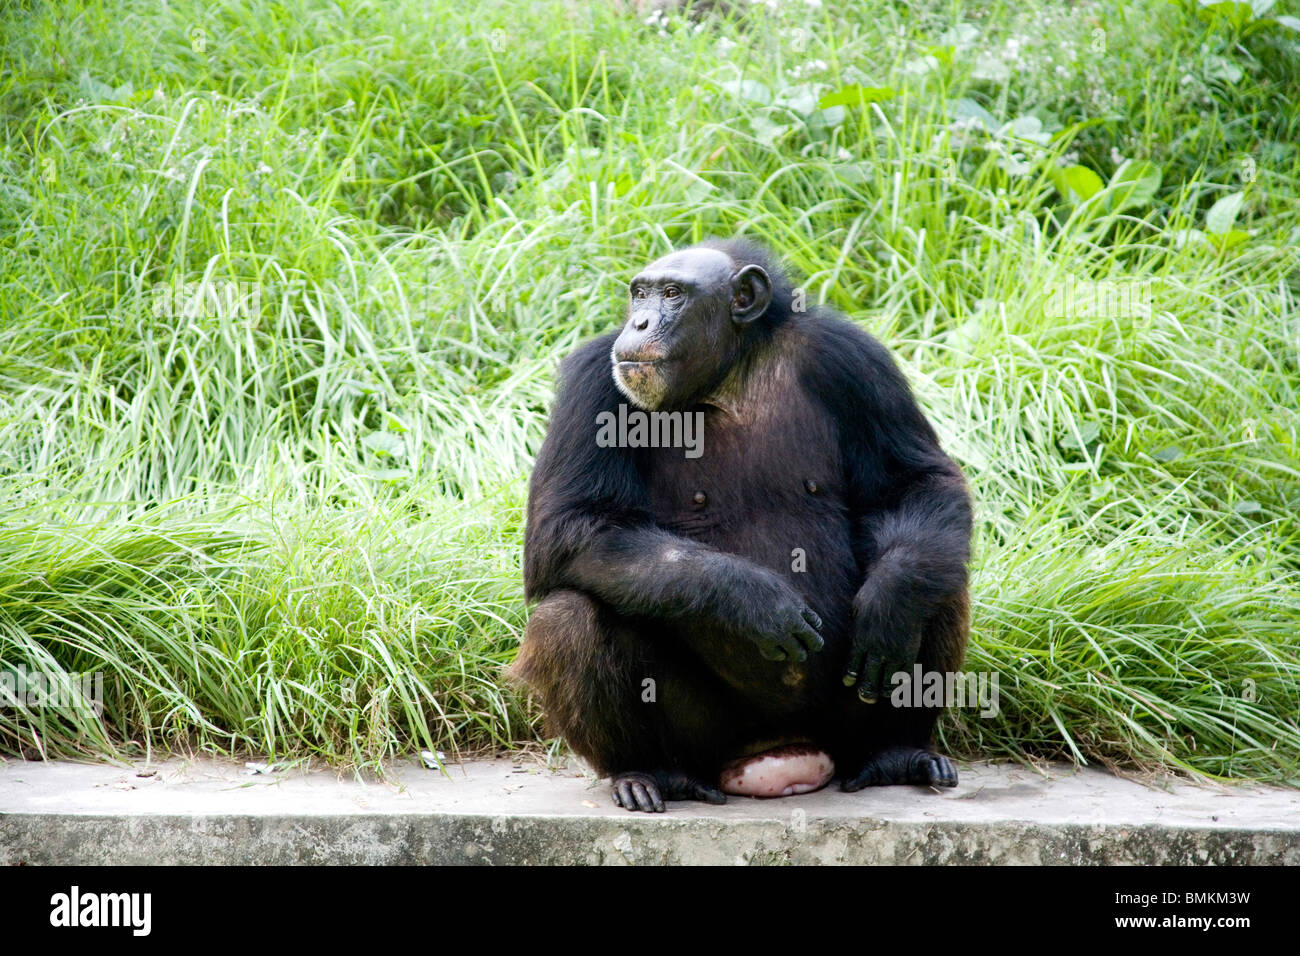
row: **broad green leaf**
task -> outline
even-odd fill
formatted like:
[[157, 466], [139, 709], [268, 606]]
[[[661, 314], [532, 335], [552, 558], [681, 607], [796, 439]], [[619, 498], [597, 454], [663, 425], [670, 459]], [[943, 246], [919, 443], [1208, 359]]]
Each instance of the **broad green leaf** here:
[[815, 130], [822, 129], [831, 130], [839, 126], [845, 121], [847, 114], [845, 107], [839, 106], [834, 106], [816, 111], [808, 121], [809, 128]]
[[390, 456], [396, 458], [405, 458], [406, 450], [405, 442], [401, 437], [386, 431], [376, 431], [369, 434], [362, 439], [361, 444], [372, 451], [381, 456]]
[[801, 117], [809, 117], [819, 109], [820, 104], [816, 94], [816, 88], [811, 84], [801, 84], [796, 86], [790, 86], [780, 91], [774, 99], [774, 105], [785, 107]]
[[1224, 20], [1233, 26], [1239, 28], [1250, 22], [1255, 16], [1250, 4], [1231, 0], [1199, 0], [1201, 6], [1197, 11], [1197, 17], [1203, 21], [1211, 23], [1218, 19]]
[[1076, 165], [1068, 167], [1053, 167], [1048, 174], [1053, 184], [1064, 199], [1068, 202], [1075, 205], [1086, 201], [1097, 193], [1102, 186], [1100, 178], [1091, 170], [1086, 167]]
[[1128, 160], [1119, 167], [1113, 175], [1107, 189], [1104, 206], [1107, 212], [1118, 212], [1129, 207], [1149, 204], [1154, 199], [1162, 180], [1161, 170], [1151, 162]]
[[823, 110], [836, 106], [851, 107], [864, 106], [871, 103], [886, 101], [893, 98], [897, 93], [892, 87], [865, 87], [857, 84], [853, 84], [823, 95], [816, 105]]
[[985, 130], [991, 132], [998, 129], [1001, 125], [994, 116], [973, 100], [966, 98], [961, 98], [949, 105], [948, 112], [951, 117], [956, 120], [974, 120]]
[[1086, 201], [1103, 188], [1103, 184], [1099, 176], [1089, 168], [1079, 165], [1062, 168], [1061, 174], [1068, 188], [1082, 200]]
[[769, 105], [772, 101], [772, 95], [770, 89], [762, 83], [751, 80], [737, 80], [721, 83], [721, 88], [736, 98], [743, 99], [762, 105]]
[[1043, 122], [1035, 115], [1026, 115], [1017, 118], [1006, 124], [999, 131], [1000, 135], [1031, 141], [1044, 146], [1051, 141], [1051, 134], [1043, 132]]
[[1244, 192], [1235, 192], [1223, 197], [1214, 204], [1206, 214], [1206, 230], [1211, 233], [1224, 234], [1231, 230], [1244, 201]]
[[1232, 61], [1222, 56], [1212, 55], [1207, 58], [1204, 73], [1207, 80], [1219, 80], [1231, 84], [1237, 84], [1243, 77], [1245, 72]]
[[1207, 236], [1208, 241], [1221, 251], [1229, 250], [1246, 241], [1250, 238], [1250, 233], [1236, 228], [1222, 234], [1211, 234]]
[[776, 123], [764, 115], [759, 114], [751, 117], [750, 124], [756, 139], [765, 146], [771, 147], [792, 128], [789, 124]]
[[1010, 78], [1012, 74], [1011, 68], [1004, 60], [999, 57], [986, 54], [981, 54], [976, 57], [971, 73], [975, 79], [998, 83], [1004, 82]]
[[1082, 450], [1100, 437], [1100, 424], [1091, 420], [1080, 425], [1077, 437], [1074, 431], [1067, 432], [1059, 441], [1061, 448], [1068, 450]]

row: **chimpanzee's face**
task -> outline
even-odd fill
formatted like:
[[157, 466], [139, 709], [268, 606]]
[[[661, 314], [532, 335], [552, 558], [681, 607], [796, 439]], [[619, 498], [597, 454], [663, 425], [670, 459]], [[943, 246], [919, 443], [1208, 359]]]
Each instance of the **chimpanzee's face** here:
[[741, 268], [725, 253], [709, 248], [696, 248], [670, 254], [654, 262], [632, 280], [627, 324], [612, 347], [613, 376], [619, 389], [636, 405], [648, 409], [686, 406], [705, 397], [721, 380], [734, 360], [742, 326], [760, 315], [771, 298], [771, 284], [762, 268], [752, 265]]

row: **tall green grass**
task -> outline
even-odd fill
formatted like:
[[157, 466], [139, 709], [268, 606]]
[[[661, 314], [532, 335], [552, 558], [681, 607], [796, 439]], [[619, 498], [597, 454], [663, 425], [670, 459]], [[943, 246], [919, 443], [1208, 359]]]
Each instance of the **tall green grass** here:
[[0, 750], [14, 754], [107, 756], [194, 748], [369, 766], [416, 749], [468, 752], [536, 741], [537, 716], [499, 682], [525, 621], [519, 565], [526, 476], [543, 435], [557, 358], [618, 321], [626, 280], [639, 264], [683, 242], [741, 230], [772, 243], [806, 276], [809, 297], [842, 309], [894, 349], [948, 447], [967, 470], [978, 504], [971, 669], [1000, 672], [1000, 714], [951, 713], [942, 727], [945, 746], [965, 755], [1058, 756], [1112, 765], [1295, 782], [1300, 744], [1300, 326], [1295, 309], [1300, 273], [1300, 33], [1268, 16], [1231, 19], [1173, 3], [783, 3], [646, 22], [612, 4], [458, 5], [439, 2], [113, 3], [7, 5], [0, 18], [0, 660], [8, 671], [106, 675], [103, 714], [74, 706], [0, 706]]

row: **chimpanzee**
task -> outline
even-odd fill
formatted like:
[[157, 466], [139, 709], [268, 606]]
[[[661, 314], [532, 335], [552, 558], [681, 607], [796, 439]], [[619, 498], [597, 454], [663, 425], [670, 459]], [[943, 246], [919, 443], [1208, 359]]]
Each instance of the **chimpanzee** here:
[[839, 772], [845, 791], [886, 784], [957, 785], [952, 762], [929, 749], [940, 707], [894, 707], [889, 699], [896, 672], [959, 670], [968, 634], [967, 562], [973, 521], [963, 474], [942, 449], [897, 366], [879, 342], [827, 308], [800, 309], [785, 268], [757, 243], [714, 239], [656, 260], [632, 280], [625, 327], [586, 343], [561, 364], [558, 396], [530, 484], [524, 558], [525, 596], [536, 601], [512, 675], [538, 694], [551, 729], [613, 784], [614, 802], [628, 810], [663, 811], [665, 799], [725, 803], [725, 793], [776, 796], [818, 789]]

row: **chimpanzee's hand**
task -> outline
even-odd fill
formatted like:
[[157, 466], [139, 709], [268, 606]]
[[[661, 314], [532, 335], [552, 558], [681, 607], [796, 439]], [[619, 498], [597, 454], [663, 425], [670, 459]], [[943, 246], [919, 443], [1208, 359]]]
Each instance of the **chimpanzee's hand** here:
[[823, 625], [820, 617], [809, 607], [795, 590], [779, 578], [775, 578], [765, 598], [750, 605], [752, 619], [745, 630], [746, 635], [753, 641], [764, 658], [773, 661], [805, 661], [809, 653], [816, 653], [823, 648], [825, 642], [817, 630]]
[[884, 628], [872, 615], [858, 617], [855, 623], [854, 635], [847, 668], [843, 681], [845, 686], [856, 686], [859, 698], [866, 703], [875, 703], [878, 698], [890, 696], [892, 676], [901, 671], [910, 675], [920, 650], [922, 631], [919, 626]]

